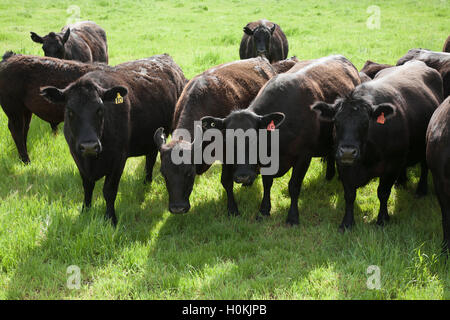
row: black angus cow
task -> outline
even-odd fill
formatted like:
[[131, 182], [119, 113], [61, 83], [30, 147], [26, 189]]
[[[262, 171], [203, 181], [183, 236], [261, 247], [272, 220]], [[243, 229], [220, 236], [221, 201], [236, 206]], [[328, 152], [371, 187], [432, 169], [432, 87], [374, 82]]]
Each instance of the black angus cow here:
[[445, 42], [443, 48], [443, 52], [445, 52], [450, 53], [450, 37], [449, 35]]
[[260, 56], [264, 56], [272, 63], [277, 61], [286, 59], [288, 54], [289, 47], [288, 46], [288, 41], [280, 26], [267, 20], [259, 20], [257, 21], [248, 23], [243, 29], [244, 33], [241, 42], [239, 51], [240, 59], [246, 59]]
[[414, 60], [418, 60], [424, 62], [428, 66], [437, 70], [441, 74], [443, 82], [443, 93], [445, 98], [450, 95], [450, 53], [442, 52], [436, 52], [428, 50], [422, 49], [411, 49], [403, 57], [398, 60], [397, 65], [402, 65], [408, 61]]
[[366, 74], [369, 78], [373, 79], [379, 71], [380, 71], [387, 68], [393, 67], [392, 65], [386, 64], [381, 64], [368, 60], [367, 60], [360, 72]]
[[64, 108], [49, 102], [40, 95], [40, 88], [46, 86], [51, 86], [64, 87], [76, 80], [83, 75], [94, 70], [101, 70], [111, 68], [107, 65], [99, 63], [83, 63], [76, 61], [63, 60], [55, 58], [15, 54], [11, 52], [6, 52], [0, 62], [0, 98], [1, 106], [8, 118], [8, 127], [15, 143], [21, 159], [25, 163], [29, 163], [30, 160], [27, 149], [27, 137], [32, 115], [34, 114], [43, 120], [49, 122], [54, 132], [56, 132], [58, 124], [64, 120]]
[[293, 56], [293, 57], [283, 60], [282, 60], [272, 63], [272, 66], [277, 74], [282, 73], [284, 73], [291, 69], [296, 63], [300, 62], [296, 56]]
[[108, 63], [108, 52], [106, 34], [102, 28], [92, 21], [84, 21], [63, 27], [59, 33], [52, 32], [42, 37], [31, 31], [31, 38], [34, 42], [42, 44], [45, 56], [68, 60], [75, 60], [88, 63], [95, 62], [99, 62]]
[[[208, 115], [222, 117], [227, 116], [231, 111], [244, 108], [251, 102], [265, 83], [276, 74], [267, 59], [260, 57], [251, 59], [240, 60], [213, 67], [190, 80], [186, 86], [177, 104], [173, 122], [174, 131], [171, 141], [166, 144], [166, 137], [162, 129], [156, 132], [154, 138], [160, 150], [161, 164], [161, 172], [165, 180], [169, 196], [169, 210], [173, 213], [187, 213], [190, 208], [189, 198], [192, 191], [196, 175], [202, 175], [210, 166], [203, 161], [198, 164], [194, 164], [194, 121], [199, 121], [203, 117]], [[221, 181], [228, 195], [228, 208], [230, 214], [238, 214], [233, 195], [233, 185], [228, 176], [230, 172], [223, 165]], [[186, 153], [191, 159], [190, 163], [181, 163], [177, 164], [172, 161], [172, 152], [179, 152], [183, 157]], [[182, 128], [190, 132], [189, 137], [178, 134]], [[201, 145], [205, 148], [206, 144]]]
[[450, 248], [450, 129], [450, 97], [448, 97], [438, 108], [434, 113], [430, 121], [427, 131], [427, 149], [426, 151], [427, 163], [432, 173], [435, 189], [442, 213], [442, 219], [444, 244], [443, 249], [448, 252]]
[[427, 193], [427, 168], [425, 156], [425, 135], [429, 120], [442, 99], [442, 79], [437, 71], [426, 66], [423, 62], [415, 61], [398, 67], [394, 67], [380, 71], [374, 80], [362, 84], [346, 97], [338, 100], [333, 104], [319, 102], [311, 108], [319, 113], [322, 120], [334, 122], [334, 136], [337, 166], [340, 178], [343, 184], [346, 204], [345, 213], [340, 229], [342, 231], [355, 225], [353, 212], [357, 189], [376, 177], [381, 177], [377, 192], [380, 203], [377, 225], [382, 225], [389, 219], [387, 203], [393, 184], [406, 167], [420, 162], [422, 171], [416, 194], [422, 195]]
[[84, 208], [89, 208], [91, 204], [92, 194], [96, 181], [106, 176], [103, 191], [106, 202], [106, 215], [116, 225], [117, 221], [114, 205], [119, 183], [127, 158], [146, 155], [146, 182], [151, 182], [153, 167], [158, 150], [151, 137], [159, 127], [164, 127], [169, 133], [176, 103], [186, 82], [182, 71], [169, 55], [158, 55], [152, 57], [122, 64], [117, 67], [102, 71], [93, 71], [83, 76], [62, 90], [55, 87], [44, 87], [41, 91], [42, 96], [54, 103], [65, 104], [65, 116], [64, 133], [72, 155], [81, 175], [84, 189]]
[[[357, 70], [351, 62], [342, 56], [331, 56], [315, 60], [298, 63], [286, 73], [278, 75], [269, 81], [261, 90], [256, 98], [247, 109], [234, 112], [225, 118], [209, 117], [202, 118], [203, 128], [241, 129], [245, 131], [264, 129], [271, 123], [271, 129], [279, 127], [279, 167], [276, 175], [262, 175], [264, 194], [260, 209], [260, 213], [264, 216], [270, 215], [271, 206], [270, 199], [270, 191], [274, 178], [283, 176], [293, 167], [292, 175], [289, 184], [289, 192], [291, 203], [287, 219], [288, 224], [299, 224], [298, 198], [300, 193], [302, 182], [310, 163], [312, 157], [328, 157], [327, 172], [326, 176], [329, 181], [334, 175], [334, 158], [332, 152], [332, 124], [325, 122], [321, 122], [317, 114], [309, 108], [314, 102], [323, 100], [333, 103], [339, 96], [344, 96], [361, 83]], [[261, 167], [260, 162], [256, 165], [250, 163], [248, 155], [244, 164], [229, 165], [233, 174], [228, 175], [229, 182], [224, 184], [240, 183], [248, 185], [253, 183]]]

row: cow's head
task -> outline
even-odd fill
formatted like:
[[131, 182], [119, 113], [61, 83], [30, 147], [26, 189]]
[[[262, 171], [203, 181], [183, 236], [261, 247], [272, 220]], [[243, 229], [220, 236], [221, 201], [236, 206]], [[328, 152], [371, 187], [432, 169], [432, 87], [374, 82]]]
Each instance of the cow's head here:
[[367, 141], [369, 129], [371, 122], [377, 122], [377, 125], [382, 125], [395, 114], [395, 108], [390, 104], [386, 103], [375, 105], [362, 98], [358, 98], [346, 97], [348, 98], [339, 99], [333, 104], [328, 104], [324, 102], [318, 102], [310, 107], [318, 113], [321, 120], [330, 121], [334, 122], [334, 137], [336, 152], [336, 160], [338, 164], [351, 166], [359, 161], [364, 153]]
[[65, 55], [65, 44], [69, 38], [70, 34], [70, 27], [63, 33], [58, 33], [50, 32], [47, 36], [42, 37], [33, 32], [30, 32], [32, 40], [37, 43], [41, 43], [45, 56], [63, 59]]
[[273, 35], [276, 28], [276, 23], [271, 27], [269, 27], [264, 24], [259, 24], [254, 30], [250, 29], [248, 25], [244, 27], [244, 33], [248, 35], [253, 37], [253, 50], [254, 56], [261, 56], [265, 57], [270, 60], [270, 48]]
[[[257, 148], [259, 145], [259, 129], [266, 129], [271, 126], [270, 130], [277, 128], [284, 120], [284, 114], [277, 112], [260, 116], [251, 111], [245, 110], [231, 112], [226, 118], [205, 117], [201, 118], [203, 130], [214, 129], [218, 129], [223, 131], [224, 145], [230, 141], [226, 141], [227, 135], [226, 130], [232, 130], [233, 135], [228, 136], [234, 139], [234, 145], [233, 178], [234, 182], [242, 184], [246, 186], [252, 185], [259, 172], [258, 155], [249, 155], [251, 150], [259, 152]], [[237, 159], [239, 151], [238, 146], [245, 146], [244, 163], [238, 163]], [[251, 160], [251, 156], [256, 160], [256, 162]], [[251, 144], [253, 148], [249, 148]]]
[[[174, 138], [168, 143], [166, 143], [166, 136], [164, 133], [163, 128], [159, 128], [154, 135], [154, 141], [160, 152], [161, 162], [160, 171], [165, 180], [169, 196], [169, 211], [176, 214], [189, 212], [190, 204], [189, 198], [194, 186], [196, 171], [195, 165], [193, 159], [194, 142], [189, 142], [182, 137]], [[179, 160], [186, 157], [191, 161], [177, 163], [173, 158], [175, 154]]]
[[[123, 103], [123, 97], [127, 96], [128, 90], [122, 86], [118, 86], [106, 89], [99, 86], [95, 83], [91, 81], [86, 81], [82, 82], [76, 82], [61, 90], [55, 87], [47, 87], [41, 88], [41, 94], [44, 98], [53, 103], [65, 105], [65, 109], [64, 130], [66, 134], [66, 138], [73, 143], [74, 152], [84, 157], [97, 157], [102, 151], [102, 145], [101, 141], [103, 132], [105, 117], [108, 108], [112, 108], [118, 103]], [[121, 100], [116, 100], [120, 94]]]

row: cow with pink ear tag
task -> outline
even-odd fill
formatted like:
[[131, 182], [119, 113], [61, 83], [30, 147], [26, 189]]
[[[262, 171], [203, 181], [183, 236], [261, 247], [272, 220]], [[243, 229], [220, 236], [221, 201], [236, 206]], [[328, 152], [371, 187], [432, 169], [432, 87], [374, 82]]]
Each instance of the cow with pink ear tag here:
[[352, 228], [355, 223], [353, 212], [357, 189], [365, 185], [374, 178], [379, 177], [379, 184], [377, 192], [380, 204], [377, 224], [383, 226], [389, 219], [387, 204], [393, 184], [403, 175], [407, 167], [421, 163], [421, 175], [416, 194], [421, 197], [427, 193], [427, 179], [428, 169], [425, 156], [425, 135], [429, 121], [433, 113], [443, 99], [442, 78], [436, 70], [428, 67], [422, 61], [414, 61], [401, 66], [388, 68], [378, 72], [374, 79], [358, 86], [349, 94], [333, 103], [317, 102], [311, 108], [318, 113], [320, 119], [333, 125], [334, 151], [340, 179], [344, 187], [345, 205], [345, 214], [340, 227], [341, 231]]
[[[312, 104], [322, 99], [330, 103], [335, 101], [337, 97], [346, 95], [360, 83], [360, 78], [358, 72], [351, 62], [342, 56], [331, 56], [320, 59], [296, 63], [290, 70], [271, 79], [260, 91], [249, 107], [241, 111], [235, 111], [224, 118], [218, 118], [206, 117], [202, 119], [204, 128], [216, 127], [225, 130], [241, 130], [246, 133], [254, 131], [271, 133], [266, 135], [256, 135], [257, 139], [253, 144], [245, 140], [245, 150], [252, 150], [246, 147], [257, 144], [258, 148], [265, 146], [271, 156], [270, 162], [262, 163], [261, 158], [255, 163], [252, 159], [252, 154], [245, 152], [242, 163], [236, 162], [229, 166], [231, 171], [227, 176], [228, 184], [237, 183], [247, 186], [252, 184], [261, 172], [264, 189], [264, 193], [260, 208], [258, 219], [270, 215], [271, 206], [270, 193], [274, 178], [284, 176], [292, 167], [292, 174], [289, 184], [289, 193], [291, 201], [286, 222], [291, 225], [299, 224], [299, 217], [298, 200], [303, 179], [308, 169], [312, 157], [326, 157], [328, 162], [326, 177], [329, 181], [335, 174], [334, 156], [332, 150], [332, 125], [328, 122], [321, 122], [317, 114], [310, 109]], [[273, 162], [277, 163], [276, 169], [272, 171]], [[271, 170], [266, 172], [268, 166]], [[278, 139], [272, 140], [277, 135]]]

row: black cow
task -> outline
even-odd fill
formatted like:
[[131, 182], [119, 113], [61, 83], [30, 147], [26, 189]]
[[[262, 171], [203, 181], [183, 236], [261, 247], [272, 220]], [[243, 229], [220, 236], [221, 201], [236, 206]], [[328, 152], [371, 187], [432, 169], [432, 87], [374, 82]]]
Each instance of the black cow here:
[[450, 53], [442, 52], [436, 52], [424, 49], [411, 49], [403, 57], [398, 60], [397, 65], [402, 65], [407, 62], [412, 60], [416, 60], [423, 61], [428, 66], [437, 70], [441, 74], [443, 81], [443, 90], [444, 98], [450, 95]]
[[93, 22], [89, 21], [84, 21], [63, 27], [60, 33], [51, 32], [43, 37], [42, 37], [31, 31], [31, 38], [34, 42], [43, 44], [43, 48], [45, 56], [68, 60], [75, 60], [88, 63], [95, 62], [101, 62], [108, 63], [108, 54], [106, 34], [102, 28]]
[[[189, 198], [192, 191], [196, 175], [200, 175], [207, 171], [210, 165], [205, 162], [194, 164], [194, 122], [208, 115], [226, 117], [231, 111], [245, 108], [251, 102], [265, 83], [276, 74], [267, 59], [259, 57], [251, 59], [240, 60], [213, 67], [190, 80], [186, 86], [177, 104], [173, 122], [174, 131], [171, 141], [166, 144], [166, 137], [162, 129], [156, 132], [154, 138], [156, 143], [160, 149], [161, 165], [161, 172], [164, 177], [169, 195], [169, 210], [173, 213], [186, 213], [190, 208]], [[227, 193], [229, 214], [238, 214], [233, 195], [233, 184], [229, 182], [228, 176], [230, 173], [224, 165], [222, 172], [221, 180]], [[173, 163], [172, 152], [178, 152], [183, 155], [187, 154], [191, 159], [191, 163]], [[190, 134], [179, 134], [182, 129], [187, 130]]]
[[392, 67], [392, 65], [386, 64], [381, 64], [368, 60], [367, 60], [360, 72], [366, 74], [369, 78], [373, 79], [378, 72], [384, 69]]
[[50, 103], [39, 94], [41, 87], [48, 86], [64, 87], [76, 80], [83, 75], [94, 70], [101, 70], [110, 68], [109, 66], [101, 63], [83, 63], [76, 61], [63, 60], [55, 58], [15, 54], [10, 51], [3, 56], [3, 60], [0, 63], [0, 94], [1, 106], [8, 118], [8, 126], [15, 143], [21, 159], [25, 163], [29, 163], [30, 160], [27, 149], [27, 136], [31, 119], [33, 114], [50, 123], [55, 133], [58, 125], [58, 124], [64, 120], [64, 110], [61, 106]]
[[443, 50], [441, 51], [445, 52], [450, 53], [450, 37], [449, 35], [445, 42], [443, 48]]
[[287, 39], [280, 26], [272, 22], [265, 20], [260, 20], [248, 23], [244, 28], [244, 34], [241, 41], [239, 53], [240, 55], [240, 59], [246, 59], [260, 56], [264, 56], [272, 63], [277, 61], [286, 59], [287, 57], [289, 48]]
[[106, 202], [106, 216], [112, 219], [113, 225], [117, 223], [114, 206], [119, 183], [127, 158], [146, 155], [146, 182], [151, 182], [153, 167], [158, 150], [151, 138], [158, 127], [163, 127], [169, 132], [176, 102], [186, 82], [182, 71], [168, 55], [160, 55], [123, 64], [105, 71], [94, 71], [85, 75], [62, 90], [55, 87], [42, 87], [41, 94], [51, 102], [65, 104], [65, 116], [64, 133], [72, 155], [76, 163], [82, 178], [85, 196], [83, 208], [89, 208], [91, 204], [92, 194], [96, 181], [106, 176], [103, 191]]
[[[204, 128], [241, 129], [245, 131], [252, 130], [279, 128], [279, 167], [276, 175], [262, 175], [264, 194], [259, 213], [267, 217], [271, 211], [270, 192], [274, 178], [283, 176], [293, 167], [292, 175], [289, 184], [289, 194], [291, 198], [291, 204], [287, 219], [288, 224], [299, 224], [298, 199], [303, 179], [307, 171], [312, 157], [328, 157], [327, 179], [331, 179], [334, 175], [334, 158], [332, 152], [332, 124], [325, 122], [320, 122], [317, 114], [309, 108], [316, 101], [325, 100], [331, 103], [338, 97], [348, 94], [355, 86], [360, 84], [360, 79], [357, 70], [351, 62], [342, 56], [329, 56], [321, 59], [298, 63], [286, 73], [278, 75], [270, 80], [261, 90], [256, 98], [247, 109], [234, 112], [225, 118], [205, 117], [202, 120]], [[259, 172], [262, 163], [255, 165], [251, 163], [247, 154], [245, 164], [227, 164], [233, 173], [228, 175], [229, 185], [234, 182], [249, 185], [253, 183]]]
[[438, 198], [442, 213], [443, 234], [444, 242], [444, 252], [450, 250], [450, 129], [450, 96], [438, 108], [433, 115], [430, 121], [427, 132], [427, 148], [426, 153], [427, 159], [427, 163], [432, 173], [436, 193]]
[[272, 66], [277, 74], [282, 73], [284, 73], [291, 69], [295, 64], [299, 62], [298, 58], [295, 56], [292, 57], [288, 59], [282, 60], [272, 63]]
[[354, 225], [353, 209], [357, 188], [366, 185], [372, 178], [381, 177], [377, 192], [380, 203], [380, 207], [377, 224], [382, 225], [389, 220], [387, 203], [393, 184], [406, 167], [421, 162], [421, 176], [416, 193], [423, 196], [427, 191], [427, 167], [425, 157], [425, 132], [432, 114], [442, 100], [442, 79], [438, 72], [418, 60], [402, 66], [394, 67], [380, 71], [373, 81], [363, 83], [345, 98], [337, 100], [333, 105], [320, 101], [311, 108], [318, 112], [323, 120], [333, 122], [336, 159], [339, 175], [344, 187], [346, 205], [344, 218], [340, 227], [342, 231]]

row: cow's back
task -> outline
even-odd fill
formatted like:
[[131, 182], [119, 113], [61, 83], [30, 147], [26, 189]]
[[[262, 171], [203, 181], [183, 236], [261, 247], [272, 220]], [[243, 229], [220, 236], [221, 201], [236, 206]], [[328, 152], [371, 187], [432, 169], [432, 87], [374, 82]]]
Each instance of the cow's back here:
[[253, 59], [241, 60], [224, 64], [214, 67], [195, 77], [189, 81], [177, 103], [174, 119], [174, 128], [183, 128], [193, 132], [194, 120], [199, 120], [205, 116], [226, 117], [231, 111], [246, 108], [254, 98], [265, 83], [276, 74], [274, 70], [266, 58], [254, 58]]
[[443, 48], [443, 52], [445, 52], [450, 53], [450, 37], [449, 35], [445, 42]]
[[65, 46], [67, 51], [68, 59], [86, 62], [100, 62], [109, 63], [106, 33], [102, 28], [92, 21], [83, 21], [74, 24], [65, 26], [62, 30], [64, 33], [69, 27], [71, 30], [71, 34]]
[[[331, 56], [320, 59], [300, 62], [287, 72], [276, 76], [263, 87], [249, 109], [257, 114], [262, 115], [274, 112], [281, 112], [286, 116], [280, 130], [280, 141], [285, 141], [280, 146], [280, 154], [290, 154], [293, 158], [302, 149], [307, 149], [315, 156], [323, 156], [332, 146], [332, 123], [320, 121], [315, 112], [310, 108], [316, 101], [325, 101], [332, 104], [338, 96], [347, 96], [360, 82], [358, 71], [344, 56]], [[279, 173], [281, 176], [284, 172], [283, 167]], [[284, 167], [286, 171], [291, 166], [287, 165]]]
[[444, 52], [436, 52], [428, 50], [422, 49], [412, 49], [397, 61], [397, 66], [402, 65], [409, 61], [414, 60], [418, 60], [424, 62], [428, 66], [435, 69], [440, 73], [443, 80], [443, 91], [444, 97], [450, 96], [450, 53]]
[[116, 79], [117, 83], [126, 86], [129, 91], [128, 98], [130, 102], [130, 126], [131, 131], [129, 156], [135, 156], [145, 154], [145, 151], [154, 144], [153, 139], [149, 139], [159, 127], [163, 127], [167, 132], [171, 132], [171, 124], [176, 103], [187, 81], [181, 69], [173, 60], [170, 56], [163, 54], [140, 60], [124, 63], [115, 67], [113, 72], [117, 75]]
[[48, 57], [24, 55], [15, 55], [10, 57], [0, 65], [0, 97], [5, 97], [2, 99], [2, 106], [7, 114], [10, 107], [23, 106], [42, 119], [49, 122], [58, 123], [63, 121], [64, 113], [64, 108], [50, 103], [40, 95], [40, 88], [46, 86], [55, 86], [59, 88], [63, 88], [83, 75], [93, 70], [109, 68], [108, 66], [99, 64], [87, 64], [76, 61], [71, 61]]

